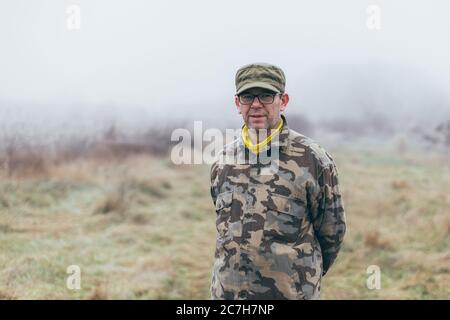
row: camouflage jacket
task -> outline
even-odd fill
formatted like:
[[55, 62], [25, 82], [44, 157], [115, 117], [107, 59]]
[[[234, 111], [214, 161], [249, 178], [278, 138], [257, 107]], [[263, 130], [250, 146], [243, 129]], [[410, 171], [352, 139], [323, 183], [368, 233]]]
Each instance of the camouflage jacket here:
[[[288, 128], [286, 120], [282, 115], [284, 124], [278, 138], [272, 142], [269, 152], [264, 154], [272, 155], [270, 150], [277, 150], [277, 161], [264, 165], [250, 161], [248, 155], [252, 153], [245, 147], [241, 137], [225, 146], [220, 158], [215, 161], [211, 168], [211, 194], [215, 206], [217, 235], [210, 289], [212, 299], [319, 299], [321, 279], [333, 263], [340, 249], [346, 229], [345, 211], [338, 183], [338, 173], [333, 159], [325, 150], [310, 139]], [[231, 163], [223, 158], [231, 155], [245, 160]], [[265, 171], [270, 167], [272, 171]]]

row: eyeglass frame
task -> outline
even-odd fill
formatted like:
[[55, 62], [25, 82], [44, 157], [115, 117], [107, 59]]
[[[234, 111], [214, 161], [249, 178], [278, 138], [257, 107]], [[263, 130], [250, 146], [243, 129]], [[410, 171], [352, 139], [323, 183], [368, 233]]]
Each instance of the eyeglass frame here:
[[[263, 93], [256, 95], [251, 94], [247, 93], [248, 94], [253, 96], [253, 100], [249, 103], [242, 103], [241, 99], [240, 98], [242, 94], [236, 95], [238, 97], [238, 101], [243, 105], [250, 106], [252, 105], [256, 97], [257, 98], [258, 98], [259, 103], [264, 105], [267, 104], [271, 104], [275, 101], [275, 97], [278, 95], [282, 96], [285, 93], [275, 93], [271, 94], [266, 92], [264, 93]], [[273, 99], [272, 102], [268, 103], [267, 102], [265, 103], [261, 102], [260, 98], [261, 97], [259, 96], [264, 94], [268, 95], [267, 94], [271, 95]]]

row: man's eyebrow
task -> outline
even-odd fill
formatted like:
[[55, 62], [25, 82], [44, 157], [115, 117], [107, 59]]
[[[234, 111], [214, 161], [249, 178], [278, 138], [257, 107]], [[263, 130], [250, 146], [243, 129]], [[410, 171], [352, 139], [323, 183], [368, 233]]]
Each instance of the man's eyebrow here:
[[275, 92], [268, 90], [257, 90], [253, 91], [246, 91], [240, 94], [251, 94], [253, 95], [258, 94], [276, 94]]

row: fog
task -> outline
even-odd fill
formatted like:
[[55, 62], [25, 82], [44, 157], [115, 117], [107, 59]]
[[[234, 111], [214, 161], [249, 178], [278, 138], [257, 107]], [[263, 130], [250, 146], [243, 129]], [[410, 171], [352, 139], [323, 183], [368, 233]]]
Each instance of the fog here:
[[[281, 66], [287, 75], [286, 89], [292, 98], [286, 114], [301, 114], [319, 126], [339, 118], [361, 119], [376, 114], [387, 116], [400, 126], [431, 125], [443, 119], [450, 119], [450, 46], [448, 40], [450, 29], [450, 4], [445, 1], [324, 1], [171, 1], [41, 0], [37, 1], [2, 1], [0, 13], [0, 121], [6, 130], [28, 130], [30, 137], [37, 130], [69, 130], [86, 131], [97, 127], [99, 123], [118, 122], [128, 126], [150, 126], [155, 123], [183, 119], [190, 121], [203, 119], [211, 125], [239, 125], [241, 121], [234, 106], [234, 74], [239, 67], [250, 62], [269, 62]], [[380, 8], [380, 30], [370, 30], [367, 25], [369, 4]], [[73, 30], [66, 26], [72, 14], [66, 10], [71, 4], [80, 8], [80, 28]]]

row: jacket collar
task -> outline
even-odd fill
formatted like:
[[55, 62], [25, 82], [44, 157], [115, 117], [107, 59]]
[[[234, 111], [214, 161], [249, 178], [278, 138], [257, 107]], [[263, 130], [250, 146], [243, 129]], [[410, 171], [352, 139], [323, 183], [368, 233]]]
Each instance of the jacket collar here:
[[[283, 126], [279, 134], [273, 139], [269, 145], [270, 147], [274, 147], [278, 146], [282, 152], [286, 151], [289, 145], [289, 128], [287, 124], [287, 120], [283, 114], [280, 114], [281, 118], [283, 122]], [[238, 152], [246, 152], [244, 153], [250, 152], [246, 147], [242, 138], [242, 135], [239, 135], [237, 148], [238, 146]], [[245, 124], [241, 127], [244, 128]]]

